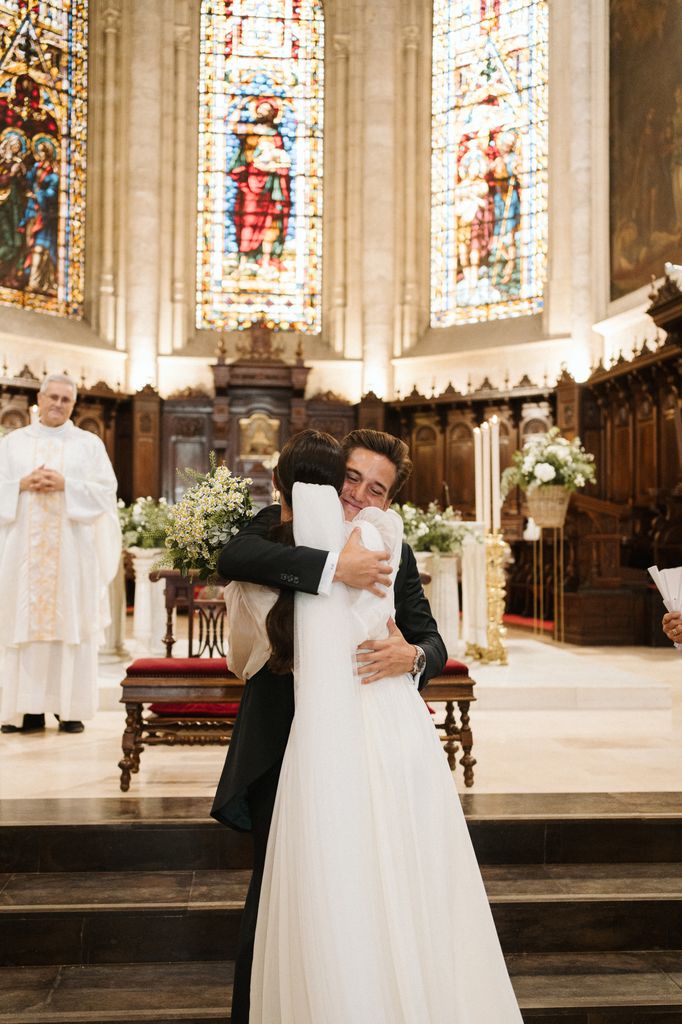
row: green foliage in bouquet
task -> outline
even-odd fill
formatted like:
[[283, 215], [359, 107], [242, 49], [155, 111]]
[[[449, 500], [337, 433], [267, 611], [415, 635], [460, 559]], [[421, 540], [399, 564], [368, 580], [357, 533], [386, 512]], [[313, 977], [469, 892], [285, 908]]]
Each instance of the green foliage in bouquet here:
[[170, 508], [165, 544], [167, 551], [162, 562], [186, 574], [195, 569], [203, 579], [216, 575], [218, 554], [227, 541], [245, 525], [254, 513], [249, 487], [253, 480], [233, 475], [226, 465], [217, 466], [215, 452], [210, 452], [210, 467], [208, 473], [202, 474], [192, 470], [181, 471], [181, 476], [191, 485], [179, 502]]
[[463, 540], [472, 532], [471, 524], [463, 521], [460, 513], [449, 506], [442, 510], [436, 502], [431, 502], [425, 512], [410, 502], [400, 505], [395, 503], [392, 507], [402, 518], [404, 529], [404, 538], [414, 551], [421, 552], [425, 551], [461, 555]]
[[588, 483], [595, 482], [594, 456], [586, 451], [577, 437], [570, 442], [561, 436], [558, 428], [554, 427], [545, 434], [533, 436], [522, 447], [513, 454], [512, 463], [503, 473], [501, 490], [503, 499], [515, 485], [526, 491], [532, 491], [544, 485], [564, 486], [569, 492], [583, 487]]
[[165, 545], [166, 531], [170, 509], [164, 497], [158, 500], [148, 497], [139, 497], [131, 506], [126, 506], [122, 500], [118, 500], [118, 512], [122, 533], [124, 548], [138, 547], [146, 549], [161, 548]]

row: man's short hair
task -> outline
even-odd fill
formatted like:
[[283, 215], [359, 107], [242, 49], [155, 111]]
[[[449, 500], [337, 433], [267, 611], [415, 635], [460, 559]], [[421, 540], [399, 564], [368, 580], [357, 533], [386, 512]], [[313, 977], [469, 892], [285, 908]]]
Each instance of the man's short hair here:
[[409, 454], [408, 446], [400, 439], [386, 432], [366, 428], [353, 430], [346, 435], [341, 442], [346, 458], [355, 448], [363, 448], [386, 457], [394, 466], [396, 470], [396, 479], [389, 493], [389, 498], [393, 499], [406, 482], [411, 474], [413, 466]]
[[53, 382], [70, 385], [73, 391], [73, 400], [76, 401], [78, 391], [76, 382], [68, 375], [63, 373], [53, 373], [47, 375], [43, 380], [39, 389], [39, 393], [45, 393], [49, 384]]

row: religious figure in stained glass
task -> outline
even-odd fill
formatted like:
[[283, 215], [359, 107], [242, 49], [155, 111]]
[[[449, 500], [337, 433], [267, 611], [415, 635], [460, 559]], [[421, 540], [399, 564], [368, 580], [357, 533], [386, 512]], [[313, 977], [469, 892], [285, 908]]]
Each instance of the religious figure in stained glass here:
[[197, 327], [242, 330], [260, 322], [272, 329], [289, 329], [314, 333], [320, 330], [323, 82], [323, 14], [320, 0], [201, 0], [200, 116], [198, 212]]
[[85, 187], [86, 92], [87, 86], [87, 0], [5, 0], [0, 6], [0, 301], [55, 313], [80, 315], [82, 307]]
[[[240, 259], [239, 270], [244, 273], [250, 268], [257, 274], [259, 266], [265, 272], [282, 270], [282, 256], [286, 240], [291, 206], [291, 161], [278, 128], [283, 106], [275, 96], [256, 99], [248, 98], [239, 102], [230, 120], [232, 131], [239, 141], [239, 147], [228, 165], [230, 175], [238, 187], [232, 205], [232, 216]], [[245, 112], [250, 109], [249, 120]]]
[[434, 327], [530, 314], [542, 308], [547, 238], [547, 0], [434, 0], [432, 155], [431, 321]]

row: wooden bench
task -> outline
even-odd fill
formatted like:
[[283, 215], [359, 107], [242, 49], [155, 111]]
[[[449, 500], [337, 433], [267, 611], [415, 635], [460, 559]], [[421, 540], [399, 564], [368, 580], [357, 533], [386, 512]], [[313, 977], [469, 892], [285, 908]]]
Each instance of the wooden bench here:
[[[121, 702], [126, 707], [126, 722], [122, 740], [123, 756], [119, 763], [121, 771], [120, 789], [128, 792], [131, 775], [139, 771], [141, 753], [145, 746], [229, 744], [244, 685], [240, 679], [228, 672], [224, 658], [210, 659], [139, 659], [130, 666], [123, 681]], [[451, 771], [456, 771], [456, 755], [461, 745], [462, 755], [460, 760], [466, 788], [473, 786], [476, 760], [472, 755], [473, 740], [469, 712], [471, 702], [475, 701], [474, 684], [464, 664], [450, 660], [443, 674], [431, 679], [422, 692], [425, 701], [445, 703], [445, 715], [442, 722], [434, 721], [435, 727], [443, 733], [442, 740]], [[459, 711], [459, 724], [455, 714], [455, 703]], [[149, 704], [150, 710], [145, 715], [144, 706]]]
[[[122, 702], [126, 710], [126, 722], [122, 740], [123, 758], [118, 762], [121, 770], [120, 787], [123, 792], [129, 790], [131, 774], [139, 772], [141, 754], [145, 746], [229, 744], [244, 687], [243, 682], [228, 671], [224, 658], [138, 659], [129, 666], [122, 684]], [[145, 714], [145, 705], [150, 706]]]

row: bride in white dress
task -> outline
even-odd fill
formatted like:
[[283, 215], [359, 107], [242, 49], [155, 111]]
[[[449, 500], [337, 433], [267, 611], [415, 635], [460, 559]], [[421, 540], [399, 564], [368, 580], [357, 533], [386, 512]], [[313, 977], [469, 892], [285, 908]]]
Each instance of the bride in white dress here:
[[[521, 1019], [454, 783], [429, 713], [410, 676], [386, 678], [363, 686], [356, 671], [354, 654], [361, 641], [386, 637], [393, 610], [393, 588], [382, 598], [335, 583], [328, 598], [298, 593], [295, 598], [294, 674], [296, 711], [281, 773], [270, 834], [258, 918], [251, 985], [250, 1024], [521, 1024]], [[348, 528], [360, 526], [366, 547], [390, 550], [395, 579], [401, 553], [402, 523], [395, 513], [367, 507], [346, 528], [337, 492], [330, 486], [295, 483], [293, 490], [294, 543], [327, 550], [342, 550]]]

